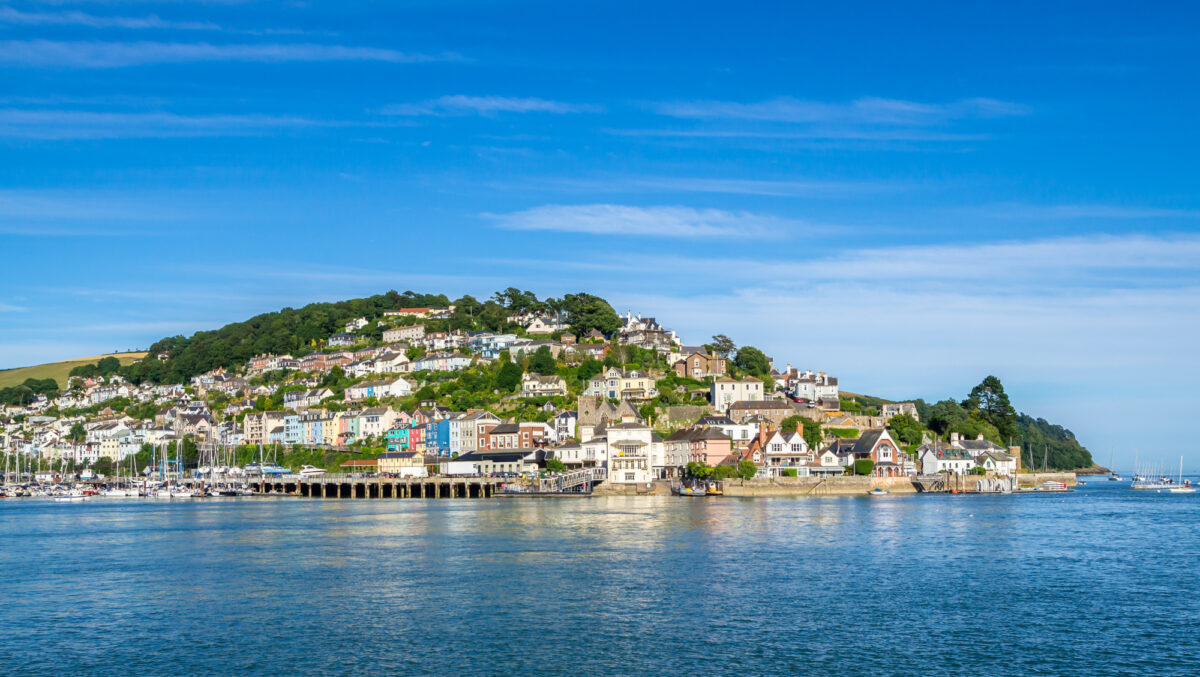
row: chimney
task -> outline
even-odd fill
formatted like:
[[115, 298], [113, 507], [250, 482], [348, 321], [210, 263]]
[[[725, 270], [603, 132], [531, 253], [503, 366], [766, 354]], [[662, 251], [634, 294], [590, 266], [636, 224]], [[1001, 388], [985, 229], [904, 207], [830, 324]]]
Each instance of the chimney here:
[[960, 437], [960, 434], [956, 432], [951, 432], [950, 437], [950, 441], [952, 444], [959, 441]]
[[984, 439], [984, 435], [981, 433], [979, 433], [976, 439], [979, 441], [983, 441]]

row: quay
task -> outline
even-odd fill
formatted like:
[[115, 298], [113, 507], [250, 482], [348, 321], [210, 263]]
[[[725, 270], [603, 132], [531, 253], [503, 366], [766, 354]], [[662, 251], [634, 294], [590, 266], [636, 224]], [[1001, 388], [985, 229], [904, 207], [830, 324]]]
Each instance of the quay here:
[[367, 477], [343, 474], [327, 474], [313, 477], [302, 477], [295, 475], [285, 475], [274, 477], [246, 478], [242, 481], [257, 493], [291, 494], [311, 498], [333, 498], [390, 499], [413, 498], [423, 499], [452, 498], [490, 498], [499, 494], [510, 480], [493, 477], [450, 477], [444, 476], [422, 477]]

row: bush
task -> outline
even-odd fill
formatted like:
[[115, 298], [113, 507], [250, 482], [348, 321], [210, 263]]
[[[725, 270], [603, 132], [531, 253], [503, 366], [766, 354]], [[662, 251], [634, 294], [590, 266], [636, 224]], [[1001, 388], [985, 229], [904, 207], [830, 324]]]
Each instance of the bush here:
[[556, 458], [550, 458], [546, 460], [546, 470], [550, 472], [559, 473], [565, 472], [567, 469], [564, 463], [560, 460]]
[[856, 459], [853, 466], [855, 475], [867, 476], [872, 474], [874, 467], [874, 461], [867, 459]]
[[789, 477], [797, 477], [798, 473], [797, 469], [793, 468], [786, 468], [781, 471], [782, 476]]

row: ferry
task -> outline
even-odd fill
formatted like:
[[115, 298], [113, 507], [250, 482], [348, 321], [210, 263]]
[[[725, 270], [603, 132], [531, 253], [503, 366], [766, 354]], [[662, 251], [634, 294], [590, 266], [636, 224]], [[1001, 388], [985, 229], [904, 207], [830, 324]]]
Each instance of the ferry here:
[[699, 497], [708, 495], [706, 489], [702, 487], [690, 487], [679, 485], [672, 485], [671, 490], [673, 494], [680, 496]]

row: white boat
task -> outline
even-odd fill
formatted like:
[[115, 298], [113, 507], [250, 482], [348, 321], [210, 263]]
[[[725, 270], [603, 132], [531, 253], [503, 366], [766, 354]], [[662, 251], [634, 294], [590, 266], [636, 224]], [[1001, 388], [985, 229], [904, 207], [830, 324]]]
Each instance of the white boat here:
[[1178, 483], [1168, 489], [1169, 493], [1195, 493], [1195, 488], [1190, 485], [1190, 480], [1188, 483], [1184, 483], [1182, 476], [1182, 471], [1183, 459], [1181, 455], [1180, 462], [1179, 479]]
[[310, 465], [303, 465], [299, 473], [300, 477], [314, 477], [323, 475], [327, 472], [323, 469]]

